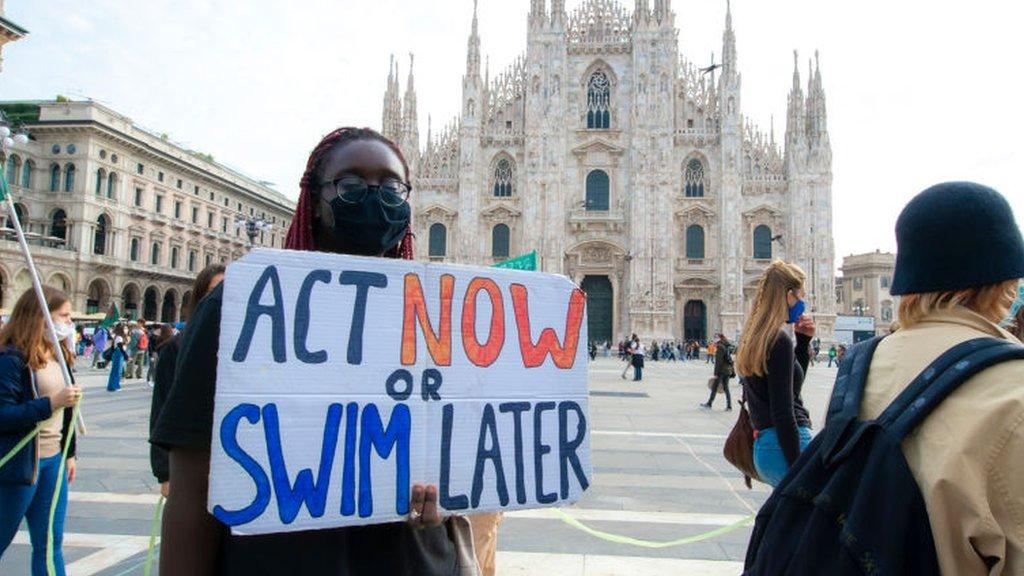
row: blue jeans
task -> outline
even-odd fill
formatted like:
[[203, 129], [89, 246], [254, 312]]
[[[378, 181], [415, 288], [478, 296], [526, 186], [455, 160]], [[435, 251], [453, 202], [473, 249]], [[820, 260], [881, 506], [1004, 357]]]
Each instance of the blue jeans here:
[[[753, 454], [755, 468], [763, 481], [774, 487], [781, 482], [788, 470], [789, 465], [779, 443], [775, 428], [768, 428], [759, 431], [758, 436], [754, 441]], [[812, 439], [810, 429], [803, 427], [798, 428], [800, 440], [800, 450], [803, 451]]]
[[[32, 576], [46, 576], [46, 540], [50, 509], [57, 479], [61, 457], [59, 453], [51, 457], [40, 459], [37, 482], [32, 485], [0, 484], [0, 557], [11, 544], [23, 517], [27, 520], [32, 548]], [[53, 531], [53, 556], [57, 576], [65, 576], [64, 560], [62, 552], [62, 541], [67, 502], [67, 483], [65, 472], [54, 516]]]

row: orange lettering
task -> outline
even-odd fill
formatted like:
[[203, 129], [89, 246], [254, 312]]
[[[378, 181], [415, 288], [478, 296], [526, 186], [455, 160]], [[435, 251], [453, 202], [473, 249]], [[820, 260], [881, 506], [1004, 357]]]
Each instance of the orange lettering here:
[[435, 332], [427, 312], [425, 299], [419, 277], [415, 274], [410, 273], [405, 276], [404, 293], [404, 311], [401, 353], [401, 364], [406, 365], [416, 364], [417, 342], [414, 324], [418, 321], [426, 342], [428, 351], [435, 365], [448, 367], [451, 363], [451, 312], [454, 287], [454, 275], [441, 275], [440, 296], [440, 323], [439, 330]]
[[[504, 315], [502, 294], [498, 286], [493, 280], [485, 278], [474, 278], [468, 286], [463, 306], [462, 321], [462, 333], [464, 349], [469, 360], [478, 367], [489, 367], [499, 356], [503, 346], [505, 337]], [[485, 344], [481, 345], [476, 336], [476, 307], [477, 297], [480, 291], [486, 291], [489, 296], [492, 310], [488, 338]]]
[[536, 346], [532, 341], [528, 307], [528, 295], [526, 286], [513, 283], [510, 287], [518, 332], [520, 348], [524, 364], [528, 368], [540, 366], [544, 361], [546, 356], [550, 354], [555, 365], [561, 369], [571, 369], [574, 363], [585, 306], [586, 297], [582, 290], [576, 289], [571, 294], [566, 320], [564, 347], [559, 344], [557, 335], [552, 328], [543, 328]]

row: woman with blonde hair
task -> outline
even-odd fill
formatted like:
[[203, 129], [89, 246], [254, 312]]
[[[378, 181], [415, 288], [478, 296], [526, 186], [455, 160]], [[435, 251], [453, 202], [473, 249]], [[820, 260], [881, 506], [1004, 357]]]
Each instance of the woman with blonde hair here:
[[49, 286], [43, 286], [43, 292], [61, 344], [59, 353], [48, 336], [43, 312], [32, 289], [23, 293], [16, 303], [9, 320], [0, 331], [0, 454], [6, 454], [38, 426], [36, 437], [15, 453], [0, 470], [0, 558], [11, 543], [23, 518], [27, 520], [32, 550], [32, 576], [47, 575], [46, 554], [49, 519], [53, 497], [57, 496], [52, 531], [53, 558], [57, 576], [65, 573], [61, 546], [67, 501], [67, 484], [74, 481], [76, 469], [74, 436], [69, 445], [64, 478], [59, 475], [62, 448], [72, 426], [71, 409], [82, 396], [79, 386], [66, 387], [56, 354], [61, 353], [70, 366], [73, 358], [66, 342], [75, 333], [71, 318], [71, 304], [66, 294]]
[[[809, 346], [815, 332], [814, 322], [804, 315], [804, 272], [795, 265], [777, 260], [770, 264], [761, 277], [750, 315], [744, 328], [736, 358], [736, 371], [743, 379], [744, 393], [755, 433], [754, 450], [754, 465], [761, 479], [772, 486], [777, 485], [811, 439], [811, 420], [801, 398], [801, 390], [810, 357]], [[786, 324], [795, 324], [796, 345], [782, 326]]]

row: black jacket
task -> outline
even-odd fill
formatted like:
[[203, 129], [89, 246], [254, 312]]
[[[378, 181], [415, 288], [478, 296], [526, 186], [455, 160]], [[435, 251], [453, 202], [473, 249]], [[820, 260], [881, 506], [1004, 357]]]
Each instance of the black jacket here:
[[[52, 412], [49, 400], [45, 398], [38, 398], [32, 384], [32, 376], [23, 354], [12, 346], [0, 350], [0, 456], [7, 455], [27, 434], [31, 433], [37, 424], [49, 418]], [[0, 483], [30, 485], [35, 482], [38, 468], [38, 455], [37, 438], [22, 447], [0, 470]], [[61, 447], [65, 443], [72, 424], [72, 410], [68, 409], [63, 412]], [[66, 457], [74, 457], [76, 453], [76, 440], [73, 436]]]

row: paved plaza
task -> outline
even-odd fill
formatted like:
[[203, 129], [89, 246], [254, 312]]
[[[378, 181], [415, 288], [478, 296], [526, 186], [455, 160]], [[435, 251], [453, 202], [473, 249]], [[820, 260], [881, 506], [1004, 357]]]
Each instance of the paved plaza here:
[[[721, 447], [737, 412], [724, 412], [724, 397], [719, 397], [712, 412], [699, 409], [698, 403], [706, 400], [711, 365], [702, 362], [648, 362], [642, 384], [620, 379], [623, 362], [599, 357], [590, 367], [590, 409], [594, 478], [582, 501], [566, 512], [595, 530], [652, 542], [673, 541], [733, 524], [754, 512], [769, 494], [763, 485], [747, 491], [740, 476], [721, 456]], [[65, 537], [65, 556], [70, 576], [116, 576], [142, 574], [157, 497], [157, 484], [150, 473], [147, 438], [151, 389], [139, 380], [129, 381], [122, 393], [105, 393], [106, 372], [82, 370], [78, 374], [86, 389], [83, 407], [90, 433], [79, 442], [79, 476], [71, 489]], [[586, 576], [625, 574], [633, 576], [676, 575], [708, 576], [738, 574], [751, 528], [747, 527], [700, 542], [660, 548], [623, 544], [597, 538], [569, 525], [550, 510], [533, 510], [507, 514], [499, 532], [498, 574]], [[812, 368], [803, 393], [816, 427], [822, 419], [835, 370], [820, 364]], [[29, 574], [28, 536], [24, 524], [12, 547], [0, 562], [0, 575]]]

